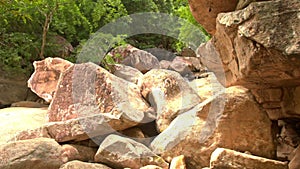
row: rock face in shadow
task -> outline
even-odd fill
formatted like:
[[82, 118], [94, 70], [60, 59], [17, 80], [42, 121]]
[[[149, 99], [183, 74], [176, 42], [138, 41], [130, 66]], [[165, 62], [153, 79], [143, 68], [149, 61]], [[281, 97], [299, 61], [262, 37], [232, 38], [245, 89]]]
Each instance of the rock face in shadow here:
[[209, 165], [210, 154], [218, 147], [223, 147], [241, 151], [248, 151], [255, 155], [270, 158], [274, 158], [275, 154], [275, 146], [271, 131], [271, 122], [266, 114], [253, 99], [253, 97], [249, 91], [241, 87], [232, 87], [225, 90], [225, 93], [222, 93], [200, 104], [193, 109], [178, 116], [170, 125], [167, 129], [155, 138], [151, 144], [152, 149], [156, 154], [161, 154], [164, 159], [172, 158], [181, 155], [185, 155], [188, 168], [201, 168]]
[[8, 107], [13, 103], [26, 100], [31, 101], [37, 100], [37, 96], [27, 87], [27, 83], [28, 75], [21, 73], [13, 73], [2, 70], [2, 65], [0, 65], [0, 109]]
[[207, 32], [213, 35], [215, 34], [216, 30], [216, 19], [218, 14], [222, 12], [227, 12], [234, 11], [239, 0], [221, 0], [217, 1], [211, 0], [189, 0], [190, 9], [194, 17], [197, 21], [199, 23], [205, 28]]

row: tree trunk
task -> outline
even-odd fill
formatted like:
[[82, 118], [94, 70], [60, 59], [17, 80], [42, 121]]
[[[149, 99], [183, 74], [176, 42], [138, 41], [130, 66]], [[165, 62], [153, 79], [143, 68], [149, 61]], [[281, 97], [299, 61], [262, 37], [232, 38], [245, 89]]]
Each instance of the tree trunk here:
[[51, 11], [50, 13], [45, 15], [46, 16], [43, 28], [42, 42], [40, 54], [40, 59], [44, 59], [44, 52], [46, 43], [47, 35], [51, 21], [52, 15], [51, 17], [52, 13]]
[[41, 48], [40, 55], [40, 59], [44, 59], [44, 55], [45, 47], [47, 39], [47, 35], [50, 25], [50, 24], [52, 20], [53, 15], [57, 9], [58, 8], [58, 4], [56, 1], [56, 5], [52, 10], [51, 9], [49, 13], [45, 13], [44, 16], [45, 14], [45, 21], [43, 27], [42, 43]]

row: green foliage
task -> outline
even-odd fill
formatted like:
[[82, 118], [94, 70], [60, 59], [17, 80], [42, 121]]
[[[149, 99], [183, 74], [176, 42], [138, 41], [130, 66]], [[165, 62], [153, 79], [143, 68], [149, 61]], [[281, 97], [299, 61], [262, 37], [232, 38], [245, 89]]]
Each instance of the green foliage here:
[[[142, 49], [157, 47], [166, 49], [170, 51], [179, 51], [184, 47], [194, 45], [184, 43], [184, 39], [188, 39], [193, 42], [203, 42], [211, 38], [200, 25], [193, 18], [189, 10], [187, 0], [91, 0], [0, 0], [0, 66], [8, 70], [15, 70], [29, 72], [32, 70], [32, 61], [40, 59], [39, 54], [41, 50], [42, 39], [46, 16], [53, 13], [49, 27], [49, 32], [47, 32], [47, 40], [45, 52], [45, 57], [49, 57], [53, 56], [58, 47], [56, 46], [55, 42], [51, 41], [51, 36], [59, 35], [67, 39], [75, 48], [73, 55], [65, 58], [75, 63], [76, 59], [74, 56], [79, 54], [83, 50], [82, 46], [86, 46], [86, 42], [98, 29], [111, 22], [123, 16], [141, 12], [159, 12], [166, 13], [186, 19], [190, 24], [181, 23], [180, 30], [171, 30], [174, 28], [168, 26], [176, 23], [172, 21], [167, 21], [165, 30], [176, 31], [180, 31], [179, 40], [169, 36], [152, 34], [148, 34], [136, 35], [125, 39], [118, 37], [109, 38], [110, 35], [103, 35], [102, 38], [106, 37], [115, 44], [105, 44], [105, 40], [99, 45], [109, 49], [117, 45], [128, 43]], [[105, 51], [97, 55], [98, 49], [88, 56], [94, 55], [95, 61], [100, 58], [106, 55]], [[106, 57], [101, 64], [112, 63], [116, 62], [115, 58]], [[192, 23], [205, 34], [196, 34], [191, 25]], [[151, 23], [151, 21], [145, 20], [140, 22]]]
[[[0, 55], [0, 64], [8, 69], [23, 70], [26, 66], [26, 71], [32, 69], [32, 62], [39, 59], [39, 55], [41, 47], [41, 41], [43, 32], [43, 28], [46, 16], [51, 12], [53, 12], [53, 17], [49, 29], [50, 36], [58, 34], [66, 38], [74, 46], [78, 46], [82, 42], [88, 39], [91, 34], [106, 24], [122, 16], [127, 15], [127, 12], [120, 0], [74, 0], [21, 0], [0, 0], [0, 11], [2, 15], [0, 15], [0, 40], [1, 44]], [[52, 51], [56, 46], [51, 42], [46, 43], [46, 57], [54, 56]], [[74, 60], [74, 57], [69, 57], [68, 60]]]

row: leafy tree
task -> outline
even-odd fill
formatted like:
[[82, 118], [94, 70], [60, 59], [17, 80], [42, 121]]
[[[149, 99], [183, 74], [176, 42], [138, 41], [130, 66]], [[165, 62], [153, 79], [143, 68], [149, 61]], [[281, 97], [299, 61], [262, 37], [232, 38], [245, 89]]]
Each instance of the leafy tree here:
[[[25, 71], [30, 73], [32, 62], [51, 55], [56, 47], [53, 41], [51, 41], [51, 36], [59, 35], [67, 39], [76, 49], [74, 55], [80, 52], [86, 41], [100, 28], [107, 24], [123, 16], [141, 12], [158, 12], [167, 13], [174, 16], [178, 16], [188, 20], [191, 23], [195, 25], [204, 32], [204, 35], [194, 36], [193, 31], [190, 24], [181, 23], [180, 29], [176, 30], [172, 30], [173, 28], [167, 26], [176, 23], [168, 20], [163, 29], [180, 32], [180, 39], [175, 39], [169, 36], [163, 35], [150, 34], [137, 35], [127, 38], [126, 42], [142, 49], [156, 47], [164, 48], [173, 51], [179, 51], [184, 47], [188, 45], [181, 42], [182, 39], [186, 37], [195, 38], [191, 41], [205, 41], [210, 37], [205, 31], [193, 18], [189, 10], [187, 0], [93, 0], [0, 0], [0, 64], [1, 68]], [[151, 23], [151, 21], [143, 20], [144, 23]]]
[[54, 45], [47, 43], [47, 36], [57, 34], [66, 38], [75, 46], [88, 39], [90, 35], [104, 25], [122, 16], [127, 15], [127, 12], [120, 0], [112, 0], [108, 1], [102, 0], [74, 0], [21, 0], [0, 0], [0, 11], [3, 15], [0, 15], [0, 47], [0, 61], [1, 67], [23, 70], [27, 66], [26, 70], [32, 69], [31, 62], [38, 59], [43, 58], [48, 56], [45, 49]]

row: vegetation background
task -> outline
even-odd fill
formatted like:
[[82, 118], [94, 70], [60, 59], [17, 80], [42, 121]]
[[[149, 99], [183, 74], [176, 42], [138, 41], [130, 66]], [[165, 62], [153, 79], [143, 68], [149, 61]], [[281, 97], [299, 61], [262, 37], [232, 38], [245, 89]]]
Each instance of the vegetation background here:
[[[201, 30], [205, 36], [193, 38], [202, 38], [201, 41], [205, 41], [210, 38], [209, 34], [196, 22], [190, 12], [187, 0], [0, 0], [0, 70], [8, 72], [31, 74], [33, 69], [32, 62], [36, 60], [40, 60], [46, 57], [61, 57], [74, 62], [76, 54], [80, 52], [81, 48], [93, 33], [106, 24], [111, 22], [123, 16], [141, 12], [160, 12], [183, 18], [196, 26]], [[141, 49], [157, 47], [163, 48], [172, 52], [179, 52], [188, 45], [177, 39], [161, 35], [149, 34], [143, 34], [127, 38], [122, 43], [128, 43]], [[191, 30], [188, 25], [183, 23], [180, 27], [180, 36], [188, 36]], [[71, 53], [66, 54], [60, 50], [64, 48]]]

